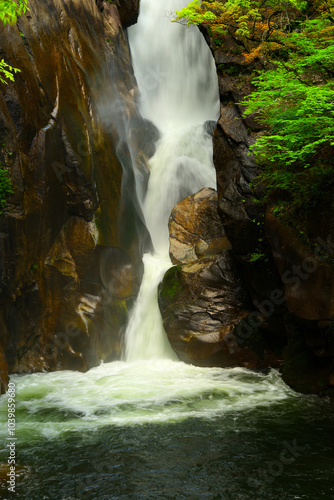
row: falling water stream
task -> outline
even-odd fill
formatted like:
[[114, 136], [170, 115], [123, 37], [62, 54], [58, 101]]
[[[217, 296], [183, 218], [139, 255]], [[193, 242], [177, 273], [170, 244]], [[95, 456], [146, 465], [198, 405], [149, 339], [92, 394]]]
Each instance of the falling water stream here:
[[215, 187], [215, 171], [212, 159], [212, 139], [207, 131], [206, 123], [218, 119], [219, 113], [219, 99], [217, 78], [214, 61], [207, 46], [197, 28], [186, 29], [180, 25], [171, 23], [168, 15], [186, 4], [183, 0], [169, 0], [162, 6], [160, 1], [144, 0], [141, 4], [141, 13], [138, 23], [129, 30], [129, 39], [135, 73], [141, 94], [140, 109], [142, 116], [152, 121], [159, 128], [160, 138], [156, 146], [156, 151], [150, 162], [150, 176], [145, 198], [141, 200], [146, 223], [150, 233], [155, 250], [154, 255], [144, 255], [144, 278], [137, 302], [126, 332], [126, 361], [161, 358], [176, 359], [166, 337], [163, 327], [157, 301], [157, 286], [164, 273], [171, 265], [169, 257], [168, 220], [172, 209], [180, 200], [204, 187]]
[[[332, 473], [334, 432], [332, 422], [333, 402], [297, 394], [285, 385], [276, 371], [258, 373], [242, 369], [199, 368], [178, 361], [166, 338], [157, 304], [157, 286], [167, 268], [171, 266], [168, 254], [168, 218], [171, 210], [178, 201], [206, 186], [216, 187], [208, 122], [217, 119], [219, 110], [217, 79], [211, 54], [198, 30], [170, 23], [169, 13], [186, 5], [185, 0], [141, 0], [139, 23], [128, 31], [135, 72], [141, 93], [140, 109], [143, 116], [155, 124], [161, 132], [155, 154], [150, 161], [150, 176], [146, 197], [140, 200], [156, 252], [144, 256], [144, 275], [141, 289], [127, 328], [124, 360], [101, 365], [85, 373], [64, 371], [10, 377], [16, 385], [17, 488], [15, 494], [4, 493], [0, 498], [19, 498], [24, 500], [129, 499], [227, 499], [231, 500], [334, 499]], [[6, 484], [1, 471], [8, 457], [7, 438], [7, 397], [1, 397], [0, 405], [0, 484], [5, 492]]]

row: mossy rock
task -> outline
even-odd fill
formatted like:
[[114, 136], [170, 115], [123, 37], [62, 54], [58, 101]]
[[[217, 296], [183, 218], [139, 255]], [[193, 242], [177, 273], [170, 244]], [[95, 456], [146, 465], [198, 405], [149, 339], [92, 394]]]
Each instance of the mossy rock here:
[[162, 281], [159, 285], [158, 291], [159, 295], [159, 299], [163, 302], [171, 302], [175, 300], [182, 290], [183, 286], [182, 266], [181, 265], [177, 266], [173, 266], [166, 272]]

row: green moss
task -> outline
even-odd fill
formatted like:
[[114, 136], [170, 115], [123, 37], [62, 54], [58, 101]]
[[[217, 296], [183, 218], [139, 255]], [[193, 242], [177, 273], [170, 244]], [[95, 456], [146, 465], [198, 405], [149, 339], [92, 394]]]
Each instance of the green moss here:
[[159, 286], [159, 295], [162, 300], [173, 301], [182, 290], [182, 266], [178, 265], [180, 266], [175, 266], [170, 268], [165, 274], [163, 280]]
[[119, 299], [113, 298], [112, 303], [110, 309], [111, 309], [110, 314], [109, 322], [115, 330], [115, 331], [119, 331], [121, 327], [125, 325], [128, 319], [128, 306], [126, 300]]
[[33, 274], [37, 272], [38, 271], [38, 267], [37, 264], [32, 264], [31, 266], [30, 273]]
[[13, 193], [11, 180], [9, 177], [8, 171], [0, 167], [0, 214], [2, 213], [2, 209], [5, 205], [7, 200], [8, 195]]
[[266, 254], [264, 253], [260, 253], [254, 252], [256, 253], [252, 253], [250, 258], [249, 261], [251, 262], [255, 262], [261, 260], [268, 261], [268, 259], [266, 259]]

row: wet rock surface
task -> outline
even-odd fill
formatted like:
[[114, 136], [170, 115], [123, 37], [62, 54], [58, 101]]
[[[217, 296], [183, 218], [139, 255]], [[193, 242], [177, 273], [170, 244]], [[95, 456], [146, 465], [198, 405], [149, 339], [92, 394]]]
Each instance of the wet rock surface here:
[[[30, 0], [28, 12], [19, 19], [16, 26], [2, 28], [1, 54], [7, 62], [20, 69], [13, 84], [1, 85], [0, 104], [0, 162], [12, 178], [13, 192], [0, 218], [0, 316], [2, 353], [8, 364], [8, 372], [24, 372], [70, 368], [85, 370], [101, 361], [119, 357], [121, 350], [121, 331], [127, 319], [127, 312], [138, 290], [142, 274], [141, 254], [151, 246], [134, 188], [134, 176], [139, 174], [145, 180], [147, 159], [154, 149], [152, 129], [138, 114], [135, 102], [138, 92], [133, 74], [128, 46], [121, 22], [128, 24], [138, 10], [136, 1], [120, 1], [121, 19], [116, 4], [77, 0], [53, 0], [49, 2]], [[106, 257], [114, 272], [106, 282], [105, 269]], [[6, 384], [5, 364], [1, 361], [2, 385]]]
[[173, 349], [183, 361], [202, 366], [240, 366], [255, 368], [266, 366], [270, 363], [274, 366], [279, 366], [281, 362], [281, 355], [273, 351], [261, 329], [252, 327], [249, 334], [242, 323], [255, 309], [251, 301], [249, 293], [243, 285], [237, 265], [217, 212], [217, 195], [214, 189], [204, 188], [196, 194], [185, 198], [174, 207], [169, 223], [170, 239], [170, 251], [172, 262], [178, 264], [167, 271], [159, 287], [159, 304], [164, 326]]
[[217, 212], [217, 195], [216, 191], [210, 188], [205, 188], [196, 194], [188, 197], [176, 205], [171, 214], [169, 223], [170, 245], [170, 257], [173, 264], [190, 263], [204, 256], [215, 255], [221, 251], [230, 247], [230, 245], [225, 235], [223, 226]]
[[167, 271], [159, 288], [159, 304], [162, 315], [164, 327], [173, 348], [181, 360], [190, 363], [201, 366], [242, 366], [250, 368], [256, 368], [267, 366], [269, 358], [276, 366], [280, 363], [267, 348], [265, 340], [259, 331], [246, 341], [238, 333], [238, 328], [242, 319], [246, 317], [253, 309], [248, 293], [244, 288], [239, 277], [231, 251], [227, 250], [214, 257], [206, 257], [196, 262], [173, 267]]
[[[328, 198], [322, 201], [316, 211], [308, 214], [308, 221], [298, 224], [294, 221], [283, 223], [256, 201], [262, 198], [263, 188], [257, 184], [256, 178], [260, 172], [248, 148], [265, 129], [252, 117], [242, 118], [243, 107], [239, 102], [252, 91], [252, 72], [261, 66], [260, 60], [247, 65], [237, 44], [227, 35], [222, 45], [217, 49], [203, 26], [202, 30], [214, 55], [218, 75], [221, 106], [220, 117], [213, 135], [214, 161], [217, 173], [218, 201], [219, 212], [245, 287], [250, 293], [253, 308], [260, 314], [260, 327], [268, 340], [280, 350], [284, 349], [283, 379], [298, 391], [333, 395], [333, 338], [332, 334], [333, 316], [333, 240], [332, 201]], [[319, 251], [318, 236], [322, 242]], [[268, 357], [268, 367], [272, 362]]]

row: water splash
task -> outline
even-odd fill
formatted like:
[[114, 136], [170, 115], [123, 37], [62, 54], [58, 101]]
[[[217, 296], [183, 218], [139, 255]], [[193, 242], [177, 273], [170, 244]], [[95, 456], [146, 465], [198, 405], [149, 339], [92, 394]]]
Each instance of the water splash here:
[[[19, 396], [16, 407], [18, 426], [16, 432], [20, 442], [36, 440], [38, 445], [41, 437], [52, 439], [57, 438], [69, 432], [95, 431], [109, 425], [133, 425], [153, 422], [157, 423], [180, 422], [190, 418], [211, 419], [219, 416], [246, 412], [251, 408], [270, 406], [290, 398], [294, 401], [296, 394], [283, 383], [277, 371], [272, 370], [269, 375], [251, 372], [243, 368], [226, 369], [214, 368], [202, 368], [170, 360], [126, 362], [119, 361], [101, 365], [85, 373], [68, 371], [32, 374], [23, 377], [16, 375], [12, 377]], [[8, 399], [4, 397], [0, 402], [0, 435], [6, 436], [7, 428], [6, 412]]]

